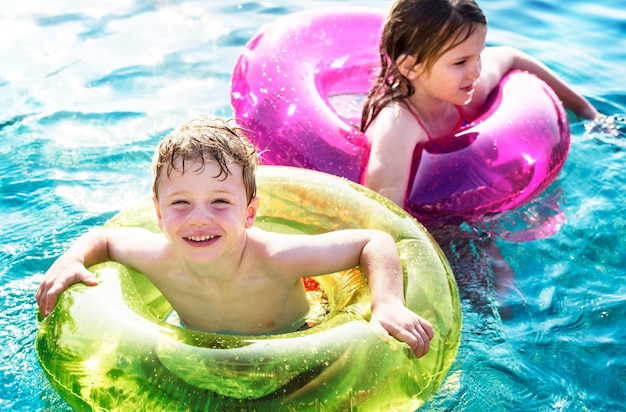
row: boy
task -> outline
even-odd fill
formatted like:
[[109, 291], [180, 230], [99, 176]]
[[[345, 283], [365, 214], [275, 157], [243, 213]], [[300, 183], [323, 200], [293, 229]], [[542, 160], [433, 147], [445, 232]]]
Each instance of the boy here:
[[162, 233], [154, 233], [142, 228], [97, 229], [82, 235], [48, 270], [36, 296], [42, 316], [47, 316], [54, 306], [58, 295], [73, 283], [97, 284], [95, 276], [85, 268], [97, 263], [113, 260], [135, 268], [149, 278], [171, 304], [185, 326], [200, 330], [250, 334], [262, 334], [299, 329], [309, 309], [301, 278], [334, 272], [360, 265], [366, 274], [371, 292], [372, 326], [407, 343], [419, 358], [426, 353], [434, 333], [431, 325], [404, 306], [402, 269], [393, 239], [386, 233], [373, 230], [345, 230], [316, 235], [298, 235], [269, 232], [253, 226], [260, 200], [256, 195], [255, 171], [259, 161], [256, 149], [239, 129], [219, 119], [201, 117], [182, 126], [165, 137], [159, 146], [154, 161], [153, 201]]

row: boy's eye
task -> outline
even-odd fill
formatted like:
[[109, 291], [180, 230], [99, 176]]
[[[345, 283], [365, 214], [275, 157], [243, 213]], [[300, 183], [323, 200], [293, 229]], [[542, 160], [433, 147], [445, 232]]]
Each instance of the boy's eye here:
[[224, 199], [217, 199], [213, 201], [213, 203], [222, 204], [229, 204], [230, 202], [228, 200]]
[[172, 202], [172, 205], [182, 205], [189, 204], [189, 202], [185, 200], [176, 200]]

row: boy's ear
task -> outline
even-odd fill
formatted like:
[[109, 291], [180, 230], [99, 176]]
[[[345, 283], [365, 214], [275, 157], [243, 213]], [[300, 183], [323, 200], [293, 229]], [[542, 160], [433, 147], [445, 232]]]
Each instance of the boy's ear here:
[[157, 215], [158, 225], [161, 230], [163, 230], [162, 223], [162, 216], [160, 206], [158, 200], [154, 195], [152, 198], [155, 209]]
[[247, 214], [245, 228], [249, 228], [253, 226], [255, 222], [259, 206], [260, 200], [259, 196], [255, 196], [249, 203], [247, 207]]
[[415, 56], [403, 54], [396, 59], [396, 64], [401, 74], [405, 77], [411, 80], [415, 78], [416, 74], [416, 60]]

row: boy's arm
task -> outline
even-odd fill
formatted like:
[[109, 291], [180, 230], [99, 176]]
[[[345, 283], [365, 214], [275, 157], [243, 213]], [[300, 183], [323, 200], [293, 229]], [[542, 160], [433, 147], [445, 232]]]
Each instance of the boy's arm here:
[[428, 352], [434, 333], [432, 325], [407, 308], [404, 303], [404, 287], [402, 265], [393, 239], [387, 232], [367, 229], [346, 229], [315, 235], [295, 235], [264, 232], [259, 230], [250, 232], [256, 239], [254, 243], [261, 246], [263, 250], [261, 262], [269, 273], [282, 274], [289, 277], [290, 282], [298, 280], [304, 276], [316, 276], [348, 269], [360, 265], [365, 272], [371, 293], [371, 303], [372, 315], [370, 324], [378, 330], [408, 344], [417, 357], [421, 357]]
[[155, 266], [159, 265], [158, 259], [163, 249], [159, 247], [161, 245], [159, 236], [145, 229], [137, 228], [100, 229], [91, 230], [77, 239], [68, 250], [55, 261], [48, 270], [36, 294], [36, 299], [42, 316], [47, 316], [55, 306], [58, 295], [74, 283], [82, 282], [88, 285], [93, 286], [98, 284], [95, 275], [88, 270], [89, 266], [108, 261], [116, 261], [136, 268], [145, 272], [151, 272]]
[[434, 335], [433, 327], [428, 321], [420, 317], [405, 306], [402, 268], [394, 241], [387, 233], [379, 232], [364, 247], [361, 254], [361, 264], [366, 274], [370, 288], [372, 316], [370, 323], [382, 332], [387, 333], [409, 345], [418, 358], [424, 355], [429, 351], [430, 341]]
[[42, 316], [47, 316], [55, 306], [58, 295], [74, 283], [82, 282], [91, 286], [98, 284], [94, 274], [85, 269], [94, 264], [110, 260], [108, 249], [108, 241], [105, 229], [94, 229], [79, 237], [72, 246], [51, 265], [37, 291], [36, 298]]
[[548, 84], [562, 101], [565, 107], [573, 111], [579, 117], [591, 120], [601, 117], [601, 115], [593, 105], [584, 97], [575, 91], [552, 70], [547, 66], [533, 57], [517, 49], [507, 46], [500, 46], [496, 47], [488, 47], [483, 53], [483, 70], [495, 70], [495, 75], [498, 80], [505, 74], [512, 70], [524, 70], [534, 74], [540, 78]]

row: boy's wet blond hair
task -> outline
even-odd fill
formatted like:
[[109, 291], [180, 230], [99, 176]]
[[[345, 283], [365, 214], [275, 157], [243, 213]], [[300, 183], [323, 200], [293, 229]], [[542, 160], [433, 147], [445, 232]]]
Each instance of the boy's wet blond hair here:
[[[169, 133], [161, 142], [158, 147], [153, 160], [153, 171], [154, 179], [152, 189], [154, 196], [158, 199], [158, 187], [162, 177], [161, 172], [165, 170], [166, 176], [170, 176], [172, 169], [184, 174], [187, 170], [186, 163], [200, 162], [200, 166], [192, 171], [200, 171], [204, 166], [205, 162], [213, 160], [218, 162], [220, 171], [216, 178], [223, 176], [224, 180], [231, 173], [229, 165], [238, 165], [242, 168], [244, 185], [246, 190], [248, 204], [256, 195], [256, 169], [259, 163], [259, 158], [257, 148], [249, 139], [245, 130], [235, 124], [233, 120], [226, 121], [215, 117], [202, 116], [192, 120]], [[181, 166], [175, 166], [175, 160], [182, 159]]]

